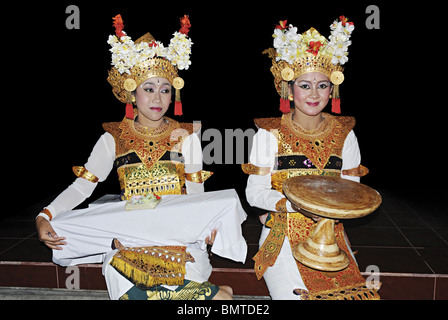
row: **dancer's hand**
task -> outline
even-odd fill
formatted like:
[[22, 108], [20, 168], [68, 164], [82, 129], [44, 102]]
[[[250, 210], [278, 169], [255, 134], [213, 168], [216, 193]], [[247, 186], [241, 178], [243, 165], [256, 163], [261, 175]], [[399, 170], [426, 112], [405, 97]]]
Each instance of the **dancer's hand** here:
[[62, 250], [61, 244], [66, 246], [65, 237], [59, 237], [56, 233], [52, 227], [50, 222], [43, 217], [39, 216], [36, 220], [36, 227], [38, 231], [39, 240], [50, 248], [54, 250]]

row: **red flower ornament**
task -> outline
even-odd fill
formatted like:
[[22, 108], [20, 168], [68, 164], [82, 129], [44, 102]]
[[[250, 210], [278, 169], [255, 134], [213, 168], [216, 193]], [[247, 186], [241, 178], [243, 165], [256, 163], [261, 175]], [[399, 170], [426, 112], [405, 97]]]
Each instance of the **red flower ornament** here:
[[118, 16], [113, 17], [113, 22], [114, 20], [113, 26], [115, 27], [116, 31], [116, 35], [119, 39], [120, 38], [126, 35], [123, 31], [124, 27], [123, 21], [121, 15], [122, 14], [116, 15]]
[[188, 36], [189, 30], [190, 32], [189, 27], [190, 29], [191, 25], [188, 14], [183, 16], [185, 17], [180, 18], [181, 26], [181, 28], [179, 32]]
[[345, 27], [348, 23], [349, 26], [353, 25], [353, 22], [348, 22], [348, 18], [343, 15], [339, 17], [340, 21], [341, 21], [343, 26]]
[[320, 41], [314, 42], [315, 41], [310, 41], [309, 46], [309, 50], [308, 48], [307, 52], [312, 53], [316, 57], [320, 49], [323, 45]]
[[277, 29], [284, 30], [287, 28], [287, 20], [282, 20], [284, 21], [279, 21], [279, 26], [278, 24], [275, 28]]

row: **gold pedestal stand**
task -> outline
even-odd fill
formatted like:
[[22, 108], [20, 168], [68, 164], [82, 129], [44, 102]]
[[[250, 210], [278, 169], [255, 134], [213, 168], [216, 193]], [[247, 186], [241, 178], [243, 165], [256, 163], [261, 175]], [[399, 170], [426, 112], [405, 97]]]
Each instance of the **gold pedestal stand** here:
[[337, 244], [334, 230], [335, 220], [357, 218], [365, 216], [376, 210], [383, 200], [377, 191], [365, 185], [340, 178], [317, 176], [298, 176], [287, 179], [283, 185], [283, 190], [288, 199], [302, 212], [309, 213], [323, 217], [315, 226], [307, 240], [300, 243], [292, 249], [295, 259], [307, 266], [322, 271], [338, 271], [346, 268], [350, 264], [346, 253], [339, 248]]

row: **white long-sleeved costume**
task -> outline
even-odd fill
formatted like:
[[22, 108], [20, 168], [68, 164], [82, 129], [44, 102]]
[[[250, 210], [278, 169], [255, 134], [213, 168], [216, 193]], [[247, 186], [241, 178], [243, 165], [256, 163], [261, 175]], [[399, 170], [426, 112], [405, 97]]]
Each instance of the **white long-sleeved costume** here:
[[[99, 182], [104, 181], [115, 165], [118, 172], [122, 193], [122, 199], [126, 200], [135, 194], [154, 192], [162, 196], [162, 203], [153, 211], [137, 210], [137, 212], [126, 212], [124, 208], [125, 202], [100, 205], [86, 209], [72, 210], [91, 195], [97, 184], [80, 177], [54, 200], [47, 208], [53, 216], [51, 223], [58, 235], [67, 237], [67, 245], [63, 246], [63, 250], [53, 252], [53, 261], [64, 266], [85, 263], [96, 263], [103, 262], [103, 270], [111, 299], [118, 299], [134, 284], [118, 273], [109, 263], [117, 251], [111, 248], [111, 240], [116, 237], [125, 246], [133, 247], [169, 245], [179, 246], [185, 245], [188, 252], [196, 259], [194, 263], [187, 262], [185, 279], [201, 283], [208, 280], [212, 270], [206, 249], [205, 238], [216, 228], [218, 233], [211, 251], [235, 261], [245, 262], [247, 247], [241, 231], [241, 223], [245, 220], [246, 215], [234, 190], [211, 193], [204, 193], [204, 187], [197, 174], [202, 170], [202, 149], [198, 135], [194, 133], [192, 124], [181, 124], [169, 118], [164, 130], [150, 132], [133, 120], [125, 118], [122, 122], [112, 123], [103, 125], [107, 132], [100, 137], [84, 167], [91, 174], [97, 177]], [[186, 196], [182, 188], [185, 182]], [[46, 214], [39, 214], [46, 218]]]
[[[316, 174], [337, 176], [359, 182], [360, 177], [344, 175], [345, 170], [356, 168], [360, 165], [361, 159], [357, 138], [352, 130], [355, 119], [332, 116], [324, 113], [325, 120], [315, 132], [308, 132], [294, 125], [291, 113], [279, 118], [259, 119], [255, 121], [259, 129], [254, 138], [249, 167], [244, 170], [249, 174], [246, 190], [246, 196], [250, 205], [273, 212], [279, 211], [279, 204], [284, 203], [287, 212], [294, 212], [290, 203], [281, 191], [282, 182], [289, 177], [306, 174]], [[307, 289], [292, 254], [290, 242], [286, 235], [284, 241], [273, 265], [267, 268], [263, 275], [273, 299], [300, 299], [300, 296], [293, 294], [293, 289]], [[259, 243], [261, 249], [270, 232], [270, 228], [263, 226], [262, 232]], [[340, 136], [339, 141], [332, 139], [332, 135]]]
[[[98, 182], [94, 183], [82, 178], [78, 178], [51, 203], [46, 207], [51, 213], [54, 219], [60, 212], [71, 210], [90, 197], [99, 182], [105, 181], [113, 168], [116, 157], [116, 143], [114, 137], [109, 132], [105, 132], [100, 138], [95, 145], [84, 167], [98, 178]], [[200, 141], [196, 132], [186, 137], [182, 144], [181, 152], [184, 157], [185, 173], [194, 173], [202, 170], [202, 150]], [[203, 183], [197, 183], [186, 180], [185, 183], [187, 194], [199, 193], [204, 191]], [[47, 215], [41, 213], [38, 215], [48, 219]]]

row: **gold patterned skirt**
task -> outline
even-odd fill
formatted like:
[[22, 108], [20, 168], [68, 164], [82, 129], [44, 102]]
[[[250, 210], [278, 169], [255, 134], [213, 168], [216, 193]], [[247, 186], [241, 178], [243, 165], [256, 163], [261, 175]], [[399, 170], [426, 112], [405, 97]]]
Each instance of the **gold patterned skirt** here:
[[[214, 285], [208, 281], [201, 283], [196, 282], [185, 279], [186, 270], [184, 265], [188, 262], [195, 262], [194, 258], [186, 250], [186, 246], [161, 246], [139, 247], [125, 247], [116, 239], [113, 240], [113, 249], [118, 249], [110, 263], [115, 270], [135, 285], [123, 295], [119, 300], [210, 300], [219, 292], [219, 287]], [[174, 290], [170, 290], [162, 285], [177, 286]]]
[[[345, 240], [343, 224], [339, 223], [335, 227], [336, 240], [339, 248], [346, 253], [350, 261], [349, 266], [343, 270], [336, 272], [326, 272], [313, 269], [306, 266], [297, 261], [292, 257], [296, 263], [305, 285], [308, 290], [296, 290], [295, 293], [301, 296], [301, 300], [342, 300], [346, 299], [351, 300], [376, 300], [380, 298], [377, 292], [379, 288], [373, 289], [367, 287], [365, 280], [361, 274], [357, 265], [350, 252]], [[271, 217], [266, 221], [266, 226], [271, 228], [269, 235], [254, 258], [255, 264], [255, 272], [259, 280], [266, 270], [274, 264], [283, 244], [284, 236], [288, 237], [291, 247], [295, 246], [299, 243], [307, 240], [312, 232], [315, 225], [314, 221], [299, 213], [270, 213]]]

